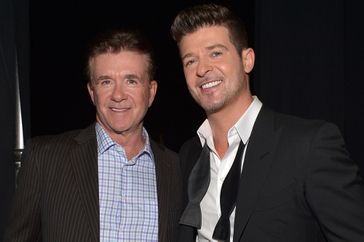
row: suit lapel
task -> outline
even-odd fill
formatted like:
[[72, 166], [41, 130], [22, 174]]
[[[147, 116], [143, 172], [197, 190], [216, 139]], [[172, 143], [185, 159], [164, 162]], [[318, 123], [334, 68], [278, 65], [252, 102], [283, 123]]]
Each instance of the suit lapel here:
[[238, 241], [242, 234], [252, 212], [257, 199], [260, 193], [260, 190], [270, 169], [273, 153], [279, 136], [279, 132], [274, 131], [274, 125], [273, 112], [263, 107], [258, 116], [256, 121], [247, 147], [239, 190], [238, 194], [234, 230], [234, 241]]
[[91, 232], [94, 238], [94, 241], [99, 241], [99, 223], [98, 178], [97, 150], [97, 146], [95, 130], [95, 125], [91, 125], [80, 133], [75, 139], [78, 144], [75, 148], [70, 151], [71, 162], [75, 173], [75, 177], [82, 201], [86, 212], [87, 221], [74, 221], [76, 222], [83, 223], [88, 222], [90, 225], [91, 231], [84, 231], [87, 233]]
[[169, 175], [170, 166], [169, 162], [165, 158], [163, 154], [163, 150], [155, 142], [151, 140], [151, 145], [154, 156], [157, 184], [158, 208], [159, 231], [158, 235], [159, 241], [165, 241], [166, 234], [168, 226], [168, 211], [170, 210], [169, 206], [169, 202], [171, 198], [168, 197], [168, 194], [173, 194], [170, 191], [170, 173]]
[[[196, 136], [190, 140], [183, 145], [180, 150], [179, 154], [181, 165], [183, 185], [183, 208], [187, 207], [188, 202], [187, 189], [188, 184], [189, 176], [193, 168], [201, 154], [202, 150], [201, 144], [198, 137]], [[196, 240], [196, 236], [197, 230], [193, 227], [184, 225], [180, 223], [179, 234], [179, 242], [193, 242]]]

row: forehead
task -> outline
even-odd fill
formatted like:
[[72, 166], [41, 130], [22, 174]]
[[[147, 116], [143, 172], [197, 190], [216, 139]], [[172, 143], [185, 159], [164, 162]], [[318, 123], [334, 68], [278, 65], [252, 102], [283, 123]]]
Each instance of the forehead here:
[[208, 26], [199, 28], [197, 31], [186, 35], [181, 39], [180, 46], [180, 50], [182, 54], [193, 50], [199, 48], [209, 48], [207, 47], [221, 44], [227, 46], [232, 45], [229, 36], [229, 32], [227, 28], [223, 26]]
[[96, 56], [90, 60], [90, 66], [94, 73], [95, 74], [106, 74], [103, 72], [122, 71], [127, 71], [139, 73], [142, 73], [146, 71], [148, 66], [147, 56], [138, 52], [132, 51], [127, 51], [123, 50], [117, 53], [104, 53]]

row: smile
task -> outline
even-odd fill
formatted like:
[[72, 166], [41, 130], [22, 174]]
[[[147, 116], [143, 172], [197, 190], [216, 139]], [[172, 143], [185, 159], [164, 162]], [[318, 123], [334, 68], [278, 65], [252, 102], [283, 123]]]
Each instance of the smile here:
[[216, 80], [218, 81], [214, 81], [206, 83], [202, 85], [201, 86], [202, 89], [205, 89], [214, 87], [218, 85], [223, 81], [220, 80]]
[[111, 108], [112, 111], [117, 112], [123, 112], [127, 110], [129, 108]]

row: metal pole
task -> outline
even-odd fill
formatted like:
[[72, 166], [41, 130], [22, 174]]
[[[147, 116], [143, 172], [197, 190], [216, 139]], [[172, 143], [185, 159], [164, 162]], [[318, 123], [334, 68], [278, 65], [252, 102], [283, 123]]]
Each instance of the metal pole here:
[[17, 54], [16, 52], [15, 59], [15, 68], [16, 74], [15, 72], [16, 80], [16, 120], [15, 118], [16, 125], [16, 129], [15, 127], [16, 133], [16, 138], [14, 154], [15, 156], [15, 173], [17, 177], [17, 175], [21, 166], [21, 158], [24, 148], [23, 124], [22, 120], [21, 103], [19, 84], [18, 63], [17, 58]]

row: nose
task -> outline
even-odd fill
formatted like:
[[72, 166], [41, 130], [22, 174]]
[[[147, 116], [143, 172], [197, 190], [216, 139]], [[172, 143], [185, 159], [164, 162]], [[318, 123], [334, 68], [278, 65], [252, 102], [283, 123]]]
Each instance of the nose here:
[[119, 102], [126, 98], [127, 94], [126, 96], [125, 88], [122, 84], [117, 82], [114, 87], [112, 92], [112, 96], [111, 97], [113, 101]]
[[197, 76], [202, 77], [207, 73], [211, 71], [212, 71], [213, 68], [211, 64], [207, 61], [205, 60], [201, 60], [201, 58], [198, 64], [196, 72], [197, 74]]

